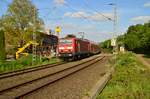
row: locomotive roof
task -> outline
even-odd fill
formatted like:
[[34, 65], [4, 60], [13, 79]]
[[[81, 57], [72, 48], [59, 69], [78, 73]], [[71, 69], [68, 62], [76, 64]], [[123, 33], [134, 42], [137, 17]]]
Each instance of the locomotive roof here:
[[85, 39], [73, 37], [66, 37], [64, 38], [59, 38], [62, 39], [76, 39], [86, 41], [90, 41], [87, 39]]
[[59, 38], [62, 39], [75, 39], [85, 41], [90, 43], [93, 44], [97, 45], [99, 43], [97, 43], [93, 41], [88, 40], [88, 39], [76, 38], [68, 38], [70, 37], [66, 38], [67, 37], [63, 38]]

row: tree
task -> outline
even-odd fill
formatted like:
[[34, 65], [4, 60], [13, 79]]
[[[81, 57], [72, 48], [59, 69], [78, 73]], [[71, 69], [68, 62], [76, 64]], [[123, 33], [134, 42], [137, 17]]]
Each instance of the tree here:
[[5, 31], [6, 35], [5, 33], [7, 40], [6, 38], [6, 43], [12, 45], [19, 45], [22, 40], [26, 41], [27, 42], [32, 39], [32, 34], [34, 31], [35, 30], [41, 30], [44, 23], [43, 22], [38, 16], [38, 11], [36, 7], [34, 6], [30, 0], [13, 0], [13, 1], [9, 6], [7, 12], [2, 18], [2, 26], [4, 27]]
[[129, 34], [131, 35], [126, 35], [125, 38], [126, 38], [125, 41], [126, 48], [129, 50], [133, 50], [140, 47], [140, 43], [139, 39], [137, 35]]
[[112, 52], [113, 48], [111, 45], [111, 40], [109, 40], [111, 39], [107, 40], [103, 42], [100, 43], [100, 47], [102, 48], [104, 52]]
[[121, 35], [117, 37], [117, 42], [118, 48], [120, 46], [124, 46], [125, 39], [124, 41], [125, 36], [123, 35]]
[[[127, 33], [126, 33], [123, 35], [117, 37], [117, 44], [121, 46], [121, 45], [125, 45], [125, 48], [128, 50], [133, 51], [139, 53], [141, 53], [150, 54], [150, 20], [149, 22], [142, 24], [133, 25], [128, 28]], [[101, 43], [102, 47], [102, 48], [106, 48], [108, 49], [111, 48], [107, 46], [109, 43], [108, 44], [109, 40], [104, 41], [106, 42]]]
[[148, 53], [148, 52], [150, 53], [149, 49], [150, 51], [150, 22], [143, 24], [139, 24], [132, 26], [129, 27], [126, 34], [124, 36], [124, 43], [127, 49], [135, 52], [142, 53]]

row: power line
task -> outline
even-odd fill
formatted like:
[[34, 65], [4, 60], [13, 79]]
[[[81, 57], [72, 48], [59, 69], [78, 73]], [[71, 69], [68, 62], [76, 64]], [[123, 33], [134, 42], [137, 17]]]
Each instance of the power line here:
[[97, 10], [89, 6], [87, 0], [84, 0], [85, 4], [85, 6], [91, 9], [100, 15], [107, 19], [111, 21], [115, 21], [113, 19], [107, 16], [106, 16]]
[[[91, 19], [89, 19], [85, 16], [80, 13], [79, 12], [79, 16], [83, 17], [82, 18], [90, 23], [91, 23], [90, 20]], [[76, 12], [78, 12], [78, 10], [77, 10], [66, 3], [64, 5]]]
[[50, 10], [50, 8], [41, 8], [38, 10], [47, 10], [49, 11], [45, 14], [43, 15], [39, 15], [47, 19], [48, 20], [62, 20], [63, 18], [64, 17], [59, 17], [55, 18], [57, 17], [53, 18], [54, 17], [51, 18], [47, 17], [51, 15], [52, 17], [54, 14], [55, 13], [51, 13], [51, 12], [55, 12], [54, 11], [56, 8], [57, 7], [53, 7], [51, 10], [54, 10], [50, 12], [51, 11]]

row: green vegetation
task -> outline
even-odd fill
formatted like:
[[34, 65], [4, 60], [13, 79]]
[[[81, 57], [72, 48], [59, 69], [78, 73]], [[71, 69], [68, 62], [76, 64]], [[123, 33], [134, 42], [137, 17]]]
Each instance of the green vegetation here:
[[[3, 28], [5, 32], [6, 44], [7, 48], [7, 52], [11, 52], [8, 54], [14, 54], [14, 50], [11, 49], [16, 48], [22, 46], [26, 41], [26, 43], [32, 40], [32, 35], [35, 29], [36, 31], [44, 29], [43, 28], [43, 24], [44, 24], [42, 20], [40, 19], [38, 15], [38, 11], [36, 7], [32, 4], [31, 0], [13, 0], [11, 4], [8, 7], [6, 14], [3, 15], [0, 19], [0, 28]], [[37, 40], [38, 38], [38, 32], [34, 32], [37, 33]]]
[[107, 40], [101, 43], [100, 44], [100, 45], [103, 50], [103, 52], [112, 52], [113, 48], [111, 45], [111, 40]]
[[51, 58], [49, 61], [47, 58], [41, 58], [40, 60], [40, 57], [37, 57], [34, 65], [32, 65], [32, 55], [28, 55], [30, 56], [24, 56], [22, 57], [18, 60], [16, 60], [8, 62], [0, 62], [0, 73], [9, 72], [10, 71], [14, 71], [27, 68], [38, 66], [40, 65], [51, 64], [58, 62], [57, 58], [53, 57], [55, 58]]
[[[137, 52], [135, 53], [139, 53], [150, 54], [150, 22], [147, 23], [134, 25], [129, 27], [127, 31], [124, 35], [118, 36], [117, 41], [118, 46], [124, 45], [127, 50]], [[105, 48], [110, 50], [111, 49], [112, 49], [110, 44], [110, 40], [107, 40], [101, 43], [102, 48]]]
[[[43, 28], [44, 23], [42, 19], [40, 17], [39, 19], [38, 10], [31, 0], [12, 0], [12, 1], [8, 6], [7, 12], [3, 15], [0, 18], [0, 29], [3, 29], [3, 31], [0, 31], [0, 60], [4, 60], [7, 53], [8, 56], [13, 56], [18, 49], [18, 47], [21, 47], [33, 39], [33, 31], [36, 35], [36, 39], [39, 44], [40, 44], [43, 36], [41, 35], [40, 31], [45, 29]], [[48, 59], [43, 59], [43, 57], [41, 62], [39, 57], [38, 56], [34, 65], [32, 63], [32, 55], [30, 55], [26, 57], [22, 57], [18, 60], [16, 60], [8, 62], [4, 61], [0, 61], [0, 73], [16, 70], [26, 68], [33, 66], [32, 65], [35, 66], [43, 64], [53, 63], [56, 62], [56, 58], [54, 58], [49, 61], [46, 60]], [[5, 53], [5, 48], [6, 50], [6, 54]], [[28, 52], [28, 48], [27, 51], [25, 52]], [[6, 44], [6, 48], [5, 46]]]
[[0, 61], [1, 61], [5, 60], [6, 56], [5, 51], [5, 42], [4, 31], [2, 30], [0, 30], [0, 51], [1, 49], [0, 54]]
[[133, 53], [126, 53], [124, 54], [120, 54], [117, 56], [117, 60], [115, 64], [115, 71], [113, 75], [111, 80], [109, 81], [107, 85], [102, 92], [97, 98], [98, 99], [150, 99], [150, 70], [149, 70], [142, 65], [136, 58]]
[[127, 32], [124, 36], [124, 41], [125, 45], [128, 50], [133, 50], [135, 52], [146, 53], [150, 53], [150, 22], [143, 24], [139, 24], [132, 26], [130, 26]]

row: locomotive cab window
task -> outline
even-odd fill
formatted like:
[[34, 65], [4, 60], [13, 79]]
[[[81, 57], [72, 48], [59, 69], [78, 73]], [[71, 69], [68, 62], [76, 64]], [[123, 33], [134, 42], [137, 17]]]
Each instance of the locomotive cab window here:
[[60, 42], [60, 44], [72, 44], [72, 39], [61, 39]]

